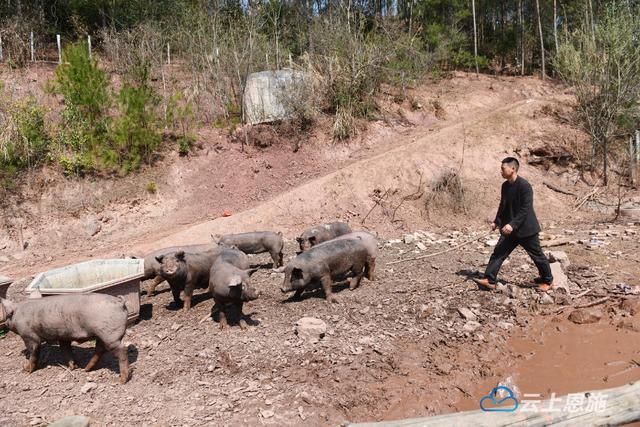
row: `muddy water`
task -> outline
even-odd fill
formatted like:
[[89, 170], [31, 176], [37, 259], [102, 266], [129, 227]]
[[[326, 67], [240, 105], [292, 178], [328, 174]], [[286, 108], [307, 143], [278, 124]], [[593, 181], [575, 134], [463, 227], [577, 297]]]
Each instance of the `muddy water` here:
[[640, 362], [640, 333], [628, 330], [618, 329], [614, 326], [604, 322], [588, 325], [577, 325], [562, 319], [543, 318], [538, 320], [530, 329], [521, 331], [510, 338], [508, 345], [512, 350], [512, 354], [505, 357], [506, 361], [504, 369], [497, 369], [498, 375], [481, 382], [477, 388], [470, 392], [471, 396], [462, 399], [455, 405], [459, 411], [478, 409], [478, 401], [503, 379], [509, 376], [513, 377], [517, 386], [522, 394], [541, 394], [540, 400], [551, 398], [553, 392], [558, 396], [583, 391], [616, 387], [631, 382], [640, 380], [640, 367], [632, 362]]

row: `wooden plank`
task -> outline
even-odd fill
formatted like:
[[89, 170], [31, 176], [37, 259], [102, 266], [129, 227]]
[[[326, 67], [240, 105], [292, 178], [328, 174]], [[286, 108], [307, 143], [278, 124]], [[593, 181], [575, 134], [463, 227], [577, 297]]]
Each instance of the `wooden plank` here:
[[[555, 399], [551, 407], [550, 400], [542, 401], [536, 400], [538, 408], [542, 409], [552, 407], [558, 410], [552, 411], [527, 412], [523, 410], [522, 402], [517, 410], [513, 412], [487, 412], [480, 410], [462, 412], [430, 417], [381, 422], [375, 422], [352, 424], [347, 425], [351, 427], [432, 427], [441, 426], [464, 427], [491, 427], [525, 425], [528, 427], [559, 426], [613, 426], [625, 424], [640, 420], [640, 381], [620, 387], [572, 394]], [[567, 404], [568, 396], [577, 396], [578, 394], [585, 396], [582, 406], [574, 406], [577, 411], [571, 412], [563, 410]], [[599, 408], [595, 403], [599, 399], [603, 404]], [[603, 394], [607, 399], [602, 398]]]

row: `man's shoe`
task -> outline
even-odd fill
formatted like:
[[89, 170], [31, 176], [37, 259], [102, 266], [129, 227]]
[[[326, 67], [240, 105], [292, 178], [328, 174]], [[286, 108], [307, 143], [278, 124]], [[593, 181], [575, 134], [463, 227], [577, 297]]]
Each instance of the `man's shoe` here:
[[496, 283], [491, 283], [488, 278], [483, 278], [481, 279], [477, 278], [473, 278], [473, 280], [480, 288], [490, 290], [495, 290], [497, 286]]
[[547, 292], [552, 289], [553, 285], [552, 283], [540, 283], [537, 288], [543, 292]]

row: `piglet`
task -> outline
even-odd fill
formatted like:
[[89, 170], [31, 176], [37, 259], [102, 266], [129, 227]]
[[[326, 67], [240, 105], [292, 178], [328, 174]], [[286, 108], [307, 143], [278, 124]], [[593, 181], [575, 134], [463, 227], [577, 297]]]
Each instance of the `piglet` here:
[[351, 229], [348, 224], [341, 222], [334, 222], [316, 226], [306, 230], [296, 239], [302, 252], [308, 250], [312, 247], [323, 242], [333, 239], [344, 234], [351, 233]]
[[0, 300], [1, 305], [6, 314], [6, 326], [23, 339], [28, 353], [28, 362], [23, 368], [30, 373], [37, 369], [39, 352], [42, 342], [58, 342], [63, 353], [67, 359], [69, 368], [73, 370], [76, 366], [71, 349], [71, 341], [82, 342], [95, 339], [96, 343], [95, 352], [85, 368], [87, 372], [97, 364], [106, 350], [110, 352], [119, 360], [120, 376], [120, 383], [125, 383], [129, 380], [130, 374], [127, 349], [122, 342], [125, 333], [128, 315], [124, 297], [116, 297], [104, 294], [83, 294], [81, 295], [62, 295], [28, 300], [18, 303], [4, 299]]
[[230, 306], [235, 306], [239, 315], [239, 324], [242, 330], [246, 329], [246, 323], [243, 312], [243, 303], [259, 298], [260, 292], [250, 285], [250, 276], [259, 269], [241, 269], [229, 262], [225, 261], [223, 255], [216, 260], [212, 267], [210, 275], [209, 289], [215, 302], [213, 311], [219, 310], [220, 316], [220, 329], [223, 329], [227, 323], [227, 311]]

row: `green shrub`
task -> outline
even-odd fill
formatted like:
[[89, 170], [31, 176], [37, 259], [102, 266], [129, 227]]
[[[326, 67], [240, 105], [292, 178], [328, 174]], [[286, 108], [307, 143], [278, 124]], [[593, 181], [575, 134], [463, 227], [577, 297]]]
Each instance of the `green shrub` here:
[[51, 142], [45, 123], [45, 112], [33, 96], [21, 101], [14, 101], [0, 97], [0, 187], [5, 188], [11, 185], [11, 181], [15, 174], [21, 170], [37, 166], [48, 159]]
[[120, 115], [113, 120], [113, 140], [111, 146], [105, 151], [107, 164], [119, 167], [122, 173], [126, 173], [139, 167], [142, 162], [150, 163], [152, 156], [162, 139], [159, 129], [160, 119], [156, 109], [160, 99], [150, 84], [149, 73], [149, 63], [140, 63], [131, 70], [118, 94], [118, 103]]

